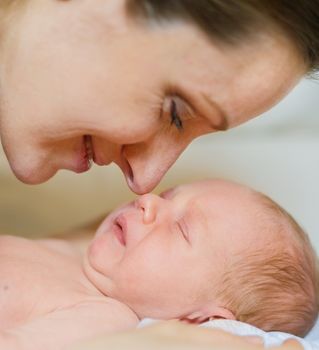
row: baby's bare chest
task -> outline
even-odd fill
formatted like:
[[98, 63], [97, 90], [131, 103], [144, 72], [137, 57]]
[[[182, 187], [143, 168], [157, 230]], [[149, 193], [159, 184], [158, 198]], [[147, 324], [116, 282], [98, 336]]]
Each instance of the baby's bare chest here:
[[21, 324], [35, 317], [52, 311], [60, 307], [67, 306], [80, 300], [83, 296], [85, 289], [82, 283], [83, 274], [79, 263], [66, 256], [60, 255], [46, 249], [35, 242], [18, 238], [5, 236], [0, 238], [0, 329], [7, 329]]

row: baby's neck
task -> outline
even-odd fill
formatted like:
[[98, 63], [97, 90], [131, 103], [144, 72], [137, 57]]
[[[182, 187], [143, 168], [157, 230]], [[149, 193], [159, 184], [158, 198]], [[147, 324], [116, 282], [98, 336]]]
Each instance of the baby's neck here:
[[[75, 275], [73, 270], [65, 271], [66, 274], [72, 274], [72, 278], [75, 278], [84, 288], [85, 299], [108, 304], [111, 310], [115, 310], [118, 319], [122, 319], [124, 324], [132, 324], [137, 325], [139, 321], [139, 318], [131, 308], [125, 304], [103, 293], [87, 275], [85, 266], [87, 262], [87, 256], [86, 254], [87, 244], [76, 245], [72, 242], [63, 240], [49, 239], [45, 240], [40, 240], [41, 244], [47, 248], [51, 249], [57, 253], [67, 257], [71, 258], [70, 262], [80, 267]], [[67, 265], [64, 261], [63, 265], [64, 267], [71, 266], [70, 263]], [[56, 259], [62, 262], [61, 255]]]
[[129, 329], [130, 328], [134, 328], [137, 327], [137, 326], [140, 321], [139, 317], [137, 315], [129, 306], [124, 303], [117, 300], [117, 299], [105, 296], [105, 297], [104, 301], [109, 305], [110, 309], [114, 315], [117, 319], [118, 320], [120, 320], [123, 325], [130, 325]]
[[[121, 318], [125, 324], [134, 324], [134, 327], [136, 327], [140, 320], [140, 319], [133, 309], [126, 304], [108, 295], [96, 286], [100, 284], [93, 280], [97, 276], [94, 274], [88, 273], [87, 269], [92, 269], [88, 261], [86, 253], [83, 257], [82, 264], [83, 273], [85, 277], [86, 281], [86, 285], [88, 290], [88, 294], [92, 293], [97, 293], [100, 299], [110, 305], [113, 311], [115, 309], [117, 319]], [[100, 287], [105, 290], [108, 290], [108, 288], [104, 288]]]

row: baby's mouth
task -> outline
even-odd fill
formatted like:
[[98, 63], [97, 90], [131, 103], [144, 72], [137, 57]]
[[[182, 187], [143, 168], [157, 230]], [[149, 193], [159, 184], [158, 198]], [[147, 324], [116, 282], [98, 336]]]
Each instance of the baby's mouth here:
[[121, 215], [120, 215], [114, 220], [113, 227], [113, 228], [115, 235], [121, 244], [121, 245], [126, 246], [126, 222], [125, 218]]

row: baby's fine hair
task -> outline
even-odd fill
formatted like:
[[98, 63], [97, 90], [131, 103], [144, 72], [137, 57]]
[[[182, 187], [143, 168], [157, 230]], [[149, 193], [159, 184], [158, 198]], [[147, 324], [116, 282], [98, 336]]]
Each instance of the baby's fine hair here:
[[260, 212], [256, 215], [262, 234], [279, 237], [277, 241], [264, 246], [253, 252], [248, 250], [236, 257], [229, 263], [221, 284], [222, 288], [219, 292], [219, 296], [230, 310], [234, 313], [237, 320], [248, 323], [267, 331], [280, 331], [289, 333], [299, 336], [304, 336], [312, 328], [318, 315], [319, 278], [317, 258], [307, 235], [292, 217], [283, 209], [269, 198], [262, 194], [254, 192], [254, 196], [261, 205]]

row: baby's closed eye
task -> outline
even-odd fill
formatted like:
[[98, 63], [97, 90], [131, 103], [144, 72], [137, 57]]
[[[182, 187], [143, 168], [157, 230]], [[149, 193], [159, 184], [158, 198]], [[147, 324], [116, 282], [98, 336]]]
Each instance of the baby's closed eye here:
[[183, 237], [186, 242], [190, 244], [189, 235], [188, 229], [186, 223], [184, 219], [180, 219], [175, 223], [177, 227], [177, 228]]

